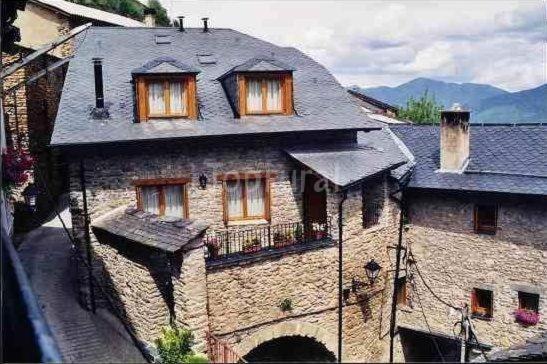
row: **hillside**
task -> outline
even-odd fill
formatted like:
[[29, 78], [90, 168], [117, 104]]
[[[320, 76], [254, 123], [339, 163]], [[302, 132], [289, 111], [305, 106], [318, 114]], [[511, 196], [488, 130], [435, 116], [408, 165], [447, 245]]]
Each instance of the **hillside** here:
[[411, 96], [418, 98], [427, 90], [429, 94], [434, 96], [437, 102], [448, 108], [457, 102], [472, 110], [472, 121], [476, 122], [495, 123], [534, 122], [547, 122], [547, 84], [534, 89], [511, 93], [499, 88], [489, 85], [469, 83], [451, 83], [424, 78], [418, 78], [395, 87], [389, 87], [359, 88], [364, 94], [385, 102], [398, 106], [404, 106]]

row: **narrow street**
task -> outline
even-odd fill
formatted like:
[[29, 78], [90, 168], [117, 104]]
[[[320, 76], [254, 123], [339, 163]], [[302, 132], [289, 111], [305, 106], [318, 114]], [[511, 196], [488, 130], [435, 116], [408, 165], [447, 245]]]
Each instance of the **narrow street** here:
[[[66, 235], [57, 217], [25, 235], [19, 249], [20, 257], [30, 279], [35, 293], [58, 344], [65, 362], [83, 363], [96, 362], [144, 362], [142, 355], [134, 345], [118, 319], [105, 309], [99, 309], [95, 315], [81, 308], [77, 301], [74, 293], [70, 267], [70, 257], [71, 243]], [[63, 220], [70, 227], [70, 213], [66, 208], [61, 214]]]

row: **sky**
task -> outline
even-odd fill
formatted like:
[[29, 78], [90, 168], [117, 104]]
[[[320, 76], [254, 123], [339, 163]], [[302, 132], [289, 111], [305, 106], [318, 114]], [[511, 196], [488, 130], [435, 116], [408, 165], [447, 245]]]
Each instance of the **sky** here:
[[184, 14], [186, 26], [201, 26], [201, 17], [210, 17], [210, 27], [232, 28], [280, 45], [296, 47], [321, 63], [345, 86], [356, 85], [364, 87], [395, 86], [418, 77], [426, 77], [451, 82], [469, 82], [490, 84], [511, 91], [533, 88], [547, 82], [547, 0], [531, 1], [404, 1], [398, 2], [380, 1], [249, 1], [206, 1], [160, 0], [172, 18]]

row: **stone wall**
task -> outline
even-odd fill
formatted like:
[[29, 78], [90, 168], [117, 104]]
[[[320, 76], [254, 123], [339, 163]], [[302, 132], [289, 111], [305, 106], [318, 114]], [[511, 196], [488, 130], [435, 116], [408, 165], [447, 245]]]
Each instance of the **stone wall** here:
[[[218, 337], [243, 350], [258, 337], [264, 338], [283, 331], [279, 327], [317, 327], [317, 333], [333, 347], [332, 338], [337, 338], [338, 272], [338, 249], [336, 245], [304, 252], [298, 252], [256, 262], [208, 269], [204, 286], [199, 271], [206, 267], [187, 267], [189, 274], [198, 274], [180, 285], [178, 295], [192, 314], [180, 314], [182, 307], [177, 307], [177, 320], [182, 316], [182, 322], [200, 332], [207, 327]], [[287, 144], [314, 142], [322, 136], [311, 136], [310, 140], [300, 137], [256, 141], [233, 138], [229, 144], [214, 141], [206, 145], [195, 143], [173, 143], [162, 148], [141, 146], [138, 151], [119, 148], [114, 156], [107, 148], [89, 153], [83, 161], [89, 212], [91, 220], [120, 205], [136, 202], [135, 188], [130, 181], [139, 178], [160, 178], [191, 177], [188, 188], [189, 212], [191, 218], [207, 221], [215, 229], [223, 229], [222, 206], [222, 184], [217, 181], [216, 174], [250, 171], [264, 171], [277, 173], [271, 184], [271, 218], [273, 224], [302, 220], [302, 197], [299, 183], [292, 179], [293, 171], [300, 169], [288, 157], [282, 149]], [[393, 263], [392, 251], [386, 247], [396, 244], [397, 232], [397, 206], [388, 196], [395, 187], [384, 178], [365, 182], [364, 189], [377, 189], [382, 192], [373, 195], [385, 200], [379, 224], [364, 230], [362, 223], [362, 186], [351, 188], [344, 204], [344, 286], [349, 288], [353, 277], [366, 280], [363, 266], [373, 258], [383, 266], [382, 276], [372, 288], [365, 288], [356, 296], [352, 294], [344, 309], [344, 359], [354, 361], [380, 361], [383, 357], [386, 343], [383, 339], [388, 332], [391, 285], [386, 286]], [[75, 235], [82, 240], [83, 234], [82, 201], [78, 157], [71, 160], [71, 208]], [[333, 236], [337, 238], [338, 205], [342, 194], [332, 187], [327, 195], [328, 211], [333, 227]], [[92, 234], [92, 244], [97, 262], [102, 260], [102, 246]], [[198, 188], [197, 177], [204, 172], [209, 180], [206, 190]], [[291, 299], [293, 308], [288, 312], [282, 312], [278, 305], [286, 298]], [[187, 301], [200, 295], [207, 288], [207, 305], [199, 299]], [[84, 303], [87, 297], [85, 275], [81, 275]], [[348, 135], [333, 135], [324, 138], [344, 138]], [[165, 311], [157, 315], [165, 318]]]
[[[547, 281], [545, 277], [547, 262], [546, 248], [547, 238], [547, 209], [544, 201], [532, 199], [484, 196], [480, 197], [430, 194], [411, 194], [409, 203], [410, 228], [405, 232], [405, 241], [417, 261], [418, 268], [434, 292], [444, 300], [458, 307], [465, 303], [470, 304], [472, 288], [492, 289], [494, 297], [493, 319], [489, 320], [473, 319], [478, 338], [484, 343], [504, 347], [521, 342], [544, 331], [547, 327], [544, 317], [547, 312]], [[458, 312], [443, 305], [433, 297], [413, 270], [411, 282], [414, 288], [410, 294], [412, 308], [407, 307], [398, 314], [398, 324], [426, 330], [419, 303], [421, 300], [432, 331], [452, 335], [452, 327], [460, 317]], [[540, 312], [542, 319], [537, 326], [524, 327], [515, 322], [513, 313], [518, 307], [518, 291], [540, 293]], [[482, 202], [498, 203], [498, 232], [493, 236], [475, 234], [473, 230], [473, 204]]]

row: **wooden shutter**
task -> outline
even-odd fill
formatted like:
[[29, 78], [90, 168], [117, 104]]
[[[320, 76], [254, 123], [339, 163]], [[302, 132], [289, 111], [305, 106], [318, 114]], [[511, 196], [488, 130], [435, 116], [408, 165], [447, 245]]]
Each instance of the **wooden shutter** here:
[[197, 99], [197, 93], [196, 76], [191, 76], [186, 79], [187, 81], [187, 99], [188, 103], [187, 107], [188, 111], [188, 118], [193, 119], [197, 119], [198, 110]]
[[291, 74], [288, 74], [283, 77], [282, 81], [283, 95], [284, 98], [283, 103], [283, 113], [286, 115], [293, 115], [293, 82]]
[[271, 195], [270, 178], [265, 178], [264, 181], [264, 206], [265, 210], [264, 217], [267, 221], [271, 222], [271, 210], [270, 212], [271, 206]]
[[137, 107], [137, 122], [146, 122], [148, 118], [147, 101], [148, 94], [146, 81], [142, 78], [137, 78], [136, 83], [136, 93], [137, 93], [136, 97]]

